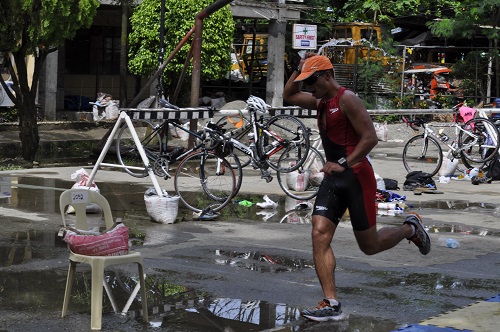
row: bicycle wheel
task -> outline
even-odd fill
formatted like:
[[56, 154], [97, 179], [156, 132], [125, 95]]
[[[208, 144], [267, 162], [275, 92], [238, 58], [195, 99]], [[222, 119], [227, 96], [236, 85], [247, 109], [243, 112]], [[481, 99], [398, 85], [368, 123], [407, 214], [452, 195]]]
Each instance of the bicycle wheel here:
[[176, 170], [174, 178], [174, 187], [177, 194], [184, 205], [192, 211], [199, 212], [209, 207], [215, 212], [221, 209], [228, 204], [234, 195], [236, 184], [236, 179], [234, 171], [229, 161], [224, 158], [217, 157], [213, 152], [199, 151], [189, 155], [181, 161]]
[[403, 154], [403, 164], [408, 173], [415, 171], [419, 171], [430, 174], [433, 176], [438, 172], [442, 164], [443, 159], [442, 150], [438, 142], [432, 137], [428, 136], [424, 138], [424, 134], [420, 134], [409, 139], [409, 140], [404, 147]]
[[475, 163], [468, 159], [462, 155], [461, 154], [460, 161], [461, 162], [457, 167], [457, 172], [460, 173], [464, 174], [464, 172], [473, 168], [477, 168], [484, 171], [488, 169], [490, 161], [485, 162]]
[[273, 169], [284, 173], [293, 171], [298, 169], [302, 164], [306, 160], [310, 145], [309, 136], [309, 132], [306, 126], [297, 118], [293, 116], [281, 114], [273, 117], [268, 120], [260, 132], [258, 140], [258, 149], [261, 156], [266, 155], [265, 162]]
[[287, 196], [299, 200], [308, 200], [314, 198], [317, 194], [320, 185], [323, 179], [323, 173], [320, 171], [325, 163], [325, 159], [317, 149], [311, 146], [306, 160], [296, 171], [285, 173], [277, 171], [277, 179], [280, 186]]
[[[144, 163], [140, 155], [130, 129], [126, 123], [123, 123], [119, 129], [116, 141], [116, 150], [118, 162], [120, 165], [125, 166], [125, 172], [135, 177], [145, 177], [149, 175], [146, 169], [141, 170], [136, 168], [145, 168]], [[150, 162], [154, 162], [160, 150], [160, 145], [161, 139], [159, 133], [154, 128], [153, 124], [148, 121], [142, 120], [133, 120], [133, 126]]]
[[233, 196], [236, 196], [239, 191], [241, 187], [243, 174], [243, 167], [237, 154], [236, 154], [233, 149], [233, 153], [225, 157], [225, 158], [230, 164], [234, 171], [235, 177], [235, 191]]
[[[236, 128], [233, 124], [227, 124], [228, 120], [227, 117], [221, 117], [215, 124], [221, 127], [226, 130], [226, 133], [230, 131], [234, 132], [233, 138], [248, 146], [250, 145], [248, 134], [252, 128], [248, 124], [250, 123], [248, 119], [244, 117], [242, 118], [243, 124], [240, 128]], [[233, 153], [237, 155], [241, 165], [241, 167], [245, 167], [249, 165], [251, 161], [251, 157], [239, 150], [235, 147]]]
[[464, 124], [463, 129], [460, 131], [458, 139], [458, 145], [461, 150], [462, 159], [466, 159], [475, 163], [483, 163], [492, 159], [499, 149], [498, 142], [499, 133], [497, 128], [490, 120], [482, 118], [476, 118], [470, 120]]

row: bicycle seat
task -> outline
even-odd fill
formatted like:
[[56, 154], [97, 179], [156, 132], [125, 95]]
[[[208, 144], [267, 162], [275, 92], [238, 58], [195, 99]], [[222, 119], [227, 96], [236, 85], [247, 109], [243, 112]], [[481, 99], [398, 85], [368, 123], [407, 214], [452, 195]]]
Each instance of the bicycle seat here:
[[421, 127], [425, 124], [431, 121], [430, 120], [428, 117], [416, 117], [414, 120], [406, 119], [403, 121], [414, 130], [418, 131], [417, 127]]
[[181, 109], [177, 106], [172, 104], [171, 103], [164, 99], [160, 99], [158, 103], [162, 108], [166, 108], [171, 109], [178, 110]]

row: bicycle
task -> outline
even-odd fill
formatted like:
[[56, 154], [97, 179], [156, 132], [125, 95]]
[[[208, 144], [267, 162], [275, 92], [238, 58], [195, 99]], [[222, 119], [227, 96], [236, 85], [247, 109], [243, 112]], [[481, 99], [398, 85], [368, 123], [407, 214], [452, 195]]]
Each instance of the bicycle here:
[[[284, 193], [290, 197], [299, 200], [308, 200], [314, 198], [317, 194], [318, 189], [322, 179], [322, 175], [319, 171], [325, 163], [320, 139], [317, 135], [318, 131], [307, 128], [309, 135], [310, 146], [305, 161], [300, 167], [293, 171], [289, 172], [285, 172], [277, 171], [277, 180]], [[227, 133], [242, 144], [249, 145], [248, 139], [249, 135], [245, 135], [245, 128], [251, 126], [251, 121], [240, 112], [239, 120], [233, 120], [229, 117], [226, 119], [237, 128]], [[252, 157], [245, 153], [243, 149], [238, 149], [238, 145], [233, 143], [235, 155], [237, 155], [240, 160], [242, 168], [248, 165], [252, 162]], [[220, 126], [225, 126], [227, 123], [224, 117], [215, 122]], [[262, 176], [271, 182], [272, 177], [268, 174], [268, 179], [265, 174]], [[316, 135], [313, 140], [311, 137], [312, 130]]]
[[451, 124], [434, 125], [443, 129], [447, 127], [455, 129], [455, 140], [450, 142], [448, 136], [442, 134], [442, 130], [436, 132], [430, 128], [429, 119], [425, 117], [416, 117], [413, 121], [403, 117], [403, 121], [409, 125], [413, 130], [418, 131], [418, 127], [423, 127], [425, 133], [414, 136], [408, 140], [403, 149], [403, 163], [405, 168], [408, 172], [417, 171], [422, 171], [433, 176], [440, 170], [444, 157], [442, 152], [441, 143], [449, 148], [449, 153], [446, 155], [450, 158], [460, 158], [463, 164], [468, 168], [472, 168], [470, 163], [478, 163], [482, 164], [493, 158], [499, 149], [498, 140], [499, 133], [497, 127], [489, 120], [485, 118], [473, 118], [463, 124], [459, 123], [459, 110], [463, 103], [461, 103], [453, 107], [455, 115], [455, 121]]
[[[294, 171], [300, 168], [307, 158], [310, 147], [309, 135], [307, 127], [297, 118], [293, 116], [281, 114], [268, 118], [264, 118], [270, 107], [260, 98], [254, 96], [250, 96], [247, 101], [247, 109], [249, 113], [249, 119], [242, 120], [243, 124], [236, 129], [228, 131], [222, 134], [232, 145], [236, 151], [238, 151], [245, 157], [238, 167], [238, 174], [242, 174], [241, 168], [249, 164], [255, 169], [261, 169], [261, 177], [268, 182], [272, 181], [272, 177], [268, 169], [270, 168], [278, 172], [287, 173]], [[218, 121], [218, 127], [222, 127], [226, 124], [223, 118]], [[230, 158], [236, 157], [240, 159], [235, 152]]]
[[[209, 208], [216, 212], [228, 204], [235, 195], [235, 190], [241, 183], [241, 176], [237, 177], [232, 166], [240, 161], [236, 158], [232, 158], [232, 164], [225, 157], [231, 153], [232, 149], [230, 143], [219, 135], [214, 124], [208, 124], [200, 131], [191, 131], [174, 120], [166, 119], [159, 124], [146, 120], [134, 120], [133, 132], [125, 123], [119, 130], [116, 141], [116, 152], [118, 161], [126, 172], [135, 177], [145, 177], [149, 175], [145, 166], [145, 162], [140, 155], [134, 140], [134, 132], [139, 139], [155, 175], [168, 179], [172, 177], [169, 173], [170, 165], [174, 162], [181, 161], [174, 172], [174, 189], [183, 204], [192, 211], [201, 212]], [[187, 150], [181, 147], [168, 152], [168, 131], [170, 126], [186, 132], [197, 140], [195, 146]]]

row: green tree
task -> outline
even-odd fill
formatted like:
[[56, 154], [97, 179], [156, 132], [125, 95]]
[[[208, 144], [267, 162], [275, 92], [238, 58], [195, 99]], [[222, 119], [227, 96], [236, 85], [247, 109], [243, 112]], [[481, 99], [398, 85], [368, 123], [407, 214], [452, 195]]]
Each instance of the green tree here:
[[458, 39], [463, 38], [472, 39], [477, 35], [481, 35], [485, 36], [489, 39], [492, 50], [489, 55], [489, 59], [494, 60], [496, 71], [495, 80], [496, 78], [496, 88], [495, 95], [500, 96], [500, 76], [498, 73], [500, 66], [499, 54], [500, 24], [500, 2], [497, 0], [485, 0], [481, 1], [471, 0], [460, 0], [458, 1], [450, 1], [448, 9], [438, 13], [439, 20], [432, 21], [427, 24], [433, 34], [439, 37], [453, 39]]
[[[143, 0], [141, 5], [136, 9], [131, 18], [131, 25], [132, 31], [129, 36], [130, 49], [129, 54], [129, 68], [132, 73], [139, 75], [150, 75], [158, 69], [160, 14], [161, 0]], [[224, 77], [228, 74], [231, 64], [230, 47], [233, 40], [234, 22], [229, 7], [225, 7], [215, 12], [203, 21], [202, 63], [201, 76], [206, 78], [215, 79]], [[165, 16], [165, 58], [171, 53], [194, 25], [196, 14], [214, 2], [213, 0], [165, 0], [166, 7]], [[181, 74], [190, 46], [186, 43], [167, 65], [163, 74], [164, 90], [172, 94], [177, 81]], [[193, 69], [190, 65], [188, 73]]]
[[[2, 18], [0, 22], [0, 51], [2, 60], [1, 67], [9, 70], [14, 84], [12, 88], [16, 94], [8, 93], [18, 112], [20, 137], [22, 148], [22, 157], [29, 162], [33, 161], [39, 146], [39, 136], [37, 122], [37, 115], [35, 102], [40, 74], [48, 54], [63, 44], [65, 40], [73, 38], [77, 30], [82, 27], [90, 27], [99, 5], [98, 0], [1, 0], [0, 5], [0, 14]], [[30, 85], [27, 61], [28, 56], [34, 56], [34, 68]], [[0, 82], [5, 91], [8, 90], [4, 80], [0, 77]]]
[[492, 40], [498, 39], [500, 35], [499, 27], [500, 21], [500, 2], [497, 0], [485, 0], [481, 1], [471, 0], [459, 0], [457, 1], [448, 1], [448, 9], [436, 13], [437, 20], [431, 21], [427, 23], [433, 34], [440, 37], [455, 39], [464, 38], [471, 39], [480, 34]]

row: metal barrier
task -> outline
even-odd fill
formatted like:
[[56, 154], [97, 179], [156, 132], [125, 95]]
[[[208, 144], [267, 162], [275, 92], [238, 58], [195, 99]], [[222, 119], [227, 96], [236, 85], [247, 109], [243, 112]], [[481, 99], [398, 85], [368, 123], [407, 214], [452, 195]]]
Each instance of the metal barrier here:
[[[132, 108], [122, 108], [121, 111], [125, 111], [132, 119], [177, 119], [181, 120], [194, 119], [209, 119], [215, 116], [236, 116], [240, 114], [248, 114], [247, 110], [217, 110], [209, 108], [199, 108], [180, 108], [179, 110], [162, 108], [150, 108], [146, 109]], [[377, 109], [368, 111], [370, 115], [408, 115], [431, 114], [449, 114], [453, 113], [453, 109]], [[317, 110], [309, 110], [293, 106], [288, 107], [274, 107], [269, 110], [270, 115], [286, 114], [295, 116], [301, 118], [317, 118]], [[488, 116], [496, 113], [500, 115], [500, 108], [479, 108], [475, 110], [483, 112]]]

